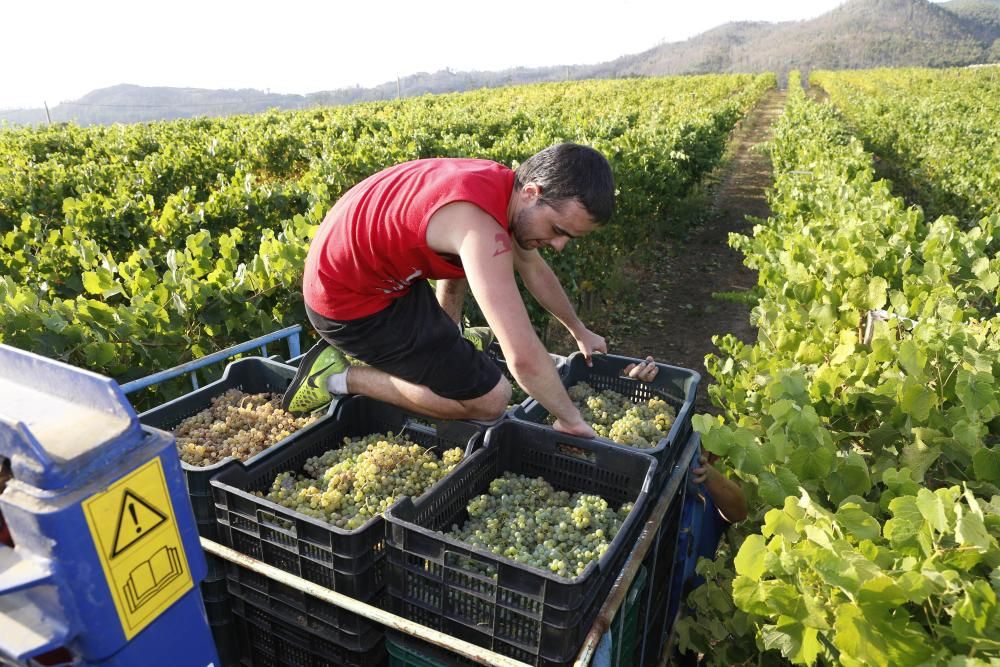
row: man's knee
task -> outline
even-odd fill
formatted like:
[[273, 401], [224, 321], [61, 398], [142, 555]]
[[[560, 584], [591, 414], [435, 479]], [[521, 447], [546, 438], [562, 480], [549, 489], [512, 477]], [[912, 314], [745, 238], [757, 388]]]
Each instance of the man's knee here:
[[484, 421], [491, 421], [500, 418], [506, 411], [512, 395], [512, 388], [510, 383], [505, 377], [501, 376], [500, 380], [492, 390], [483, 396], [465, 403], [471, 413], [469, 418]]

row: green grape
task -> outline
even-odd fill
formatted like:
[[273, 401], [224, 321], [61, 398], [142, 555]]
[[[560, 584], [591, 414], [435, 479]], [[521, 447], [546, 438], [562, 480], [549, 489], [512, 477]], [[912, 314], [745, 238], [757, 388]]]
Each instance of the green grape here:
[[246, 460], [318, 419], [312, 416], [296, 416], [281, 409], [281, 395], [270, 393], [247, 394], [234, 388], [212, 399], [209, 407], [180, 422], [173, 431], [180, 459], [191, 466], [208, 466], [230, 457]]
[[370, 519], [380, 515], [390, 506], [403, 496], [418, 496], [450, 472], [463, 458], [464, 452], [458, 447], [444, 451], [439, 460], [434, 452], [408, 440], [403, 435], [374, 434], [355, 439], [345, 438], [343, 446], [306, 460], [300, 473], [286, 472], [278, 474], [267, 493], [259, 492], [259, 496], [348, 530], [359, 528]]
[[469, 544], [538, 568], [549, 570], [560, 576], [570, 578], [581, 575], [588, 564], [599, 559], [606, 551], [632, 508], [632, 503], [626, 503], [616, 510], [603, 498], [597, 495], [556, 490], [542, 478], [530, 478], [508, 472], [490, 483], [488, 491], [469, 500], [466, 507], [468, 518], [463, 526], [453, 525], [448, 534]]
[[[661, 398], [655, 397], [640, 403], [634, 402], [621, 394], [610, 390], [595, 392], [587, 382], [580, 382], [569, 388], [568, 394], [580, 411], [582, 418], [591, 425], [597, 435], [618, 443], [640, 448], [654, 448], [669, 431], [676, 417], [676, 410]], [[548, 424], [554, 423], [554, 417], [549, 416]]]

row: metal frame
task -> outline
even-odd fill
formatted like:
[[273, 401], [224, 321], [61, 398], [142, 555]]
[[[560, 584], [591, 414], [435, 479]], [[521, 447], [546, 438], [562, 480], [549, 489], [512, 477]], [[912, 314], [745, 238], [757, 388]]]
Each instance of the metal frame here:
[[[651, 512], [644, 528], [633, 548], [587, 636], [575, 663], [575, 667], [584, 667], [589, 664], [597, 645], [613, 620], [623, 601], [642, 563], [652, 547], [652, 560], [648, 562], [650, 575], [649, 583], [643, 595], [643, 606], [645, 613], [641, 623], [643, 630], [636, 664], [644, 666], [647, 650], [655, 650], [660, 658], [667, 658], [661, 654], [668, 641], [674, 620], [665, 616], [662, 628], [650, 628], [650, 621], [656, 611], [653, 607], [653, 577], [661, 551], [661, 544], [664, 538], [663, 521], [669, 509], [676, 503], [683, 507], [687, 486], [689, 464], [698, 451], [698, 442], [690, 437], [675, 464], [674, 469]], [[664, 604], [669, 607], [672, 596], [673, 568], [676, 563], [676, 555], [672, 550], [669, 555], [675, 562], [670, 568], [663, 597]], [[613, 647], [619, 658], [621, 647]], [[649, 645], [650, 640], [654, 640], [653, 649]]]
[[197, 370], [204, 367], [227, 359], [238, 354], [259, 348], [262, 356], [267, 357], [267, 344], [286, 338], [288, 342], [289, 358], [299, 356], [300, 350], [299, 335], [302, 330], [302, 325], [294, 325], [202, 357], [170, 369], [153, 374], [127, 383], [121, 386], [124, 393], [128, 394], [180, 376], [186, 373], [190, 374], [194, 390], [199, 388]]

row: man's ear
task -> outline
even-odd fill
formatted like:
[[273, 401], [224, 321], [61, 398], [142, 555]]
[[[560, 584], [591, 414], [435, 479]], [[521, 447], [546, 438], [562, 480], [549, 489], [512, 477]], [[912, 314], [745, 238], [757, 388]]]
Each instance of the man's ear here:
[[533, 202], [536, 199], [541, 196], [542, 192], [541, 186], [534, 182], [529, 182], [522, 186], [521, 192], [529, 202]]

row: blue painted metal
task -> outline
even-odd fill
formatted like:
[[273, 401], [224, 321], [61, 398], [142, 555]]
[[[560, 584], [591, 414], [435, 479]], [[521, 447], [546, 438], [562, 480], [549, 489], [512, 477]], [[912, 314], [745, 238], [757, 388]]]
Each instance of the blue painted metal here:
[[289, 354], [289, 358], [297, 357], [301, 354], [300, 345], [300, 340], [298, 336], [289, 336], [288, 341]]
[[227, 359], [238, 354], [256, 349], [262, 350], [261, 356], [266, 357], [266, 344], [272, 342], [287, 338], [290, 357], [297, 356], [300, 348], [298, 335], [302, 330], [302, 325], [294, 325], [205, 356], [170, 369], [153, 374], [127, 383], [121, 386], [125, 395], [191, 372], [194, 390], [199, 388], [196, 371], [201, 368]]
[[[74, 655], [73, 665], [112, 667], [135, 665], [219, 665], [198, 586], [207, 571], [173, 438], [169, 433], [142, 426], [115, 381], [30, 353], [0, 344], [0, 457], [10, 458], [14, 476], [0, 497], [0, 507], [16, 547], [0, 546], [0, 661], [23, 662], [60, 646]], [[82, 504], [155, 458], [159, 460], [180, 541], [180, 564], [187, 563], [193, 586], [129, 640], [125, 635]]]
[[612, 645], [613, 641], [610, 629], [603, 636], [595, 651], [594, 656], [589, 667], [612, 667], [613, 662], [612, 658], [613, 654], [612, 649]]
[[101, 446], [134, 440], [139, 433], [138, 417], [114, 380], [9, 346], [0, 345], [0, 453], [11, 459], [13, 476], [22, 482], [41, 489], [62, 489], [83, 475], [87, 475], [111, 461], [101, 455]]

